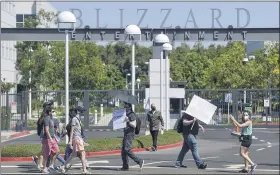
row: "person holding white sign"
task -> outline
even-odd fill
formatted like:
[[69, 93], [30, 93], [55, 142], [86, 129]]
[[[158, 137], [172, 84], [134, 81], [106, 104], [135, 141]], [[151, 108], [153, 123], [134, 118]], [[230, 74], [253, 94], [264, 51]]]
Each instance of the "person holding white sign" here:
[[182, 164], [182, 163], [185, 156], [188, 151], [191, 150], [192, 154], [193, 157], [198, 168], [199, 169], [206, 169], [207, 165], [201, 159], [198, 153], [198, 148], [196, 136], [198, 135], [199, 129], [200, 127], [204, 133], [204, 129], [198, 122], [195, 118], [186, 113], [185, 112], [180, 120], [183, 120], [180, 122], [179, 123], [184, 126], [181, 126], [184, 139], [184, 142], [181, 150], [178, 156], [175, 166], [177, 168], [184, 168], [188, 167]]
[[242, 124], [238, 123], [235, 119], [234, 116], [230, 115], [230, 117], [232, 120], [234, 125], [240, 128], [242, 128], [241, 133], [241, 137], [240, 135], [239, 139], [241, 143], [240, 150], [240, 156], [243, 157], [245, 164], [245, 168], [240, 171], [242, 173], [248, 173], [248, 165], [247, 160], [251, 165], [250, 173], [251, 173], [256, 169], [257, 165], [256, 163], [255, 163], [249, 158], [248, 153], [249, 148], [252, 143], [252, 131], [253, 127], [252, 126], [252, 122], [248, 113], [246, 112], [244, 112], [242, 116]]
[[134, 138], [137, 125], [137, 117], [133, 110], [132, 109], [132, 105], [128, 103], [125, 103], [126, 115], [125, 120], [124, 118], [124, 123], [126, 123], [126, 127], [124, 129], [124, 135], [122, 143], [122, 148], [121, 155], [123, 164], [121, 168], [118, 170], [123, 171], [128, 171], [129, 169], [129, 159], [127, 158], [130, 158], [139, 165], [141, 171], [144, 165], [144, 160], [141, 159], [134, 154], [132, 150], [133, 146], [132, 147], [132, 142]]

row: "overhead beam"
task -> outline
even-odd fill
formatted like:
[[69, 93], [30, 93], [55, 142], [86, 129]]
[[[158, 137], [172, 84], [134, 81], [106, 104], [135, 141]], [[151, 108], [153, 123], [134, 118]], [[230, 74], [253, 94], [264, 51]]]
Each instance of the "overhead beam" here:
[[[135, 38], [135, 40], [140, 40], [140, 36], [142, 41], [153, 41], [154, 37], [158, 34], [163, 33], [169, 36], [170, 41], [178, 41], [182, 42], [187, 41], [199, 41], [197, 40], [206, 41], [279, 41], [279, 34], [280, 28], [236, 28], [232, 29], [224, 28], [205, 28], [193, 29], [195, 28], [187, 29], [159, 29], [145, 28], [141, 29], [142, 35]], [[2, 28], [2, 40], [13, 41], [65, 41], [65, 34], [60, 32], [55, 28]], [[88, 40], [89, 41], [125, 41], [124, 29], [118, 28], [108, 28], [88, 29], [78, 28], [70, 37], [71, 40], [82, 41]], [[130, 36], [125, 39], [130, 41]]]

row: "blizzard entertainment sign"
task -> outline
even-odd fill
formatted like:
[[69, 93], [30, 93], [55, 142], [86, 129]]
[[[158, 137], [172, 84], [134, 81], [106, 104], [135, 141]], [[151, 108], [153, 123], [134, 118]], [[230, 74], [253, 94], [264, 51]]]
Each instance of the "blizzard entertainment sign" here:
[[[162, 33], [166, 34], [171, 42], [178, 41], [176, 42], [193, 41], [241, 41], [279, 41], [279, 28], [232, 28], [215, 29], [211, 28], [191, 29], [183, 28], [163, 29], [141, 28], [141, 36], [133, 36], [135, 41], [145, 41], [149, 42], [154, 40], [154, 39], [158, 34]], [[65, 41], [65, 34], [62, 32], [58, 32], [56, 28], [2, 28], [1, 39], [5, 41]], [[106, 41], [108, 42], [113, 41], [127, 41], [132, 40], [132, 36], [126, 36], [124, 33], [124, 29], [120, 28], [79, 28], [75, 30], [75, 33], [70, 34], [70, 39], [76, 41], [89, 41], [93, 42]]]
[[[227, 41], [234, 40], [234, 36], [239, 36], [235, 39], [242, 40], [246, 40], [246, 36], [247, 32], [246, 30], [242, 31], [239, 31], [238, 33], [231, 31], [225, 31], [221, 32], [217, 30], [211, 30], [213, 31], [205, 30], [198, 30], [200, 29], [190, 31], [182, 29], [181, 29], [177, 31], [173, 29], [172, 30], [168, 29], [166, 29], [159, 32], [165, 34], [170, 37], [169, 38], [169, 39], [174, 41], [178, 40], [182, 41], [195, 40], [203, 40], [207, 39], [208, 41], [211, 37], [211, 40], [222, 40]], [[141, 41], [153, 41], [154, 37], [158, 34], [159, 34], [158, 29], [156, 32], [152, 29], [149, 30], [151, 31], [147, 31], [147, 29], [143, 29], [146, 31], [142, 31]], [[132, 40], [132, 36], [124, 36], [123, 31], [120, 31], [116, 30], [115, 32], [114, 30], [113, 38], [110, 39], [112, 40], [116, 40], [116, 41], [124, 39], [128, 40]], [[95, 40], [97, 39], [93, 37], [93, 33], [89, 30], [85, 30], [84, 39], [86, 41]], [[100, 30], [99, 36], [100, 34], [100, 36], [99, 40], [103, 40], [105, 39], [107, 34], [111, 35], [112, 37], [112, 33], [106, 33], [106, 30]], [[76, 40], [76, 33], [72, 33], [72, 40]]]

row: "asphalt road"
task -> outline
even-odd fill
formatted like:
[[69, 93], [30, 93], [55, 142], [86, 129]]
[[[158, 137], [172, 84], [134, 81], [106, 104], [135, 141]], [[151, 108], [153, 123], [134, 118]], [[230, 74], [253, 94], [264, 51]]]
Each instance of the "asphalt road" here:
[[[86, 131], [85, 134], [88, 139], [101, 138], [113, 138], [122, 137], [123, 135], [123, 131], [115, 131], [109, 130], [105, 130], [103, 131]], [[37, 144], [41, 142], [39, 136], [36, 134], [38, 133], [34, 133], [24, 137], [13, 139], [7, 141], [1, 142], [2, 146], [8, 145], [23, 144]], [[144, 135], [144, 130], [141, 130], [140, 135]], [[63, 141], [62, 139], [61, 143]]]
[[[173, 167], [176, 159], [181, 148], [180, 147], [156, 152], [145, 152], [135, 153], [145, 160], [145, 165], [143, 170], [139, 172], [139, 166], [134, 163], [135, 162], [130, 161], [130, 171], [126, 172], [120, 172], [116, 170], [121, 166], [121, 159], [120, 155], [107, 156], [103, 156], [92, 158], [88, 158], [88, 161], [91, 167], [91, 173], [94, 174], [223, 174], [236, 173], [243, 168], [243, 162], [239, 155], [239, 143], [236, 137], [230, 135], [231, 131], [230, 129], [213, 129], [199, 135], [198, 139], [199, 149], [199, 153], [201, 157], [208, 165], [207, 170], [198, 170], [192, 158], [191, 153], [187, 153], [184, 164], [188, 166], [188, 168], [177, 169]], [[279, 174], [279, 129], [256, 129], [253, 134], [255, 137], [249, 151], [252, 159], [259, 165], [253, 174]], [[38, 172], [32, 163], [19, 163], [2, 163], [2, 173], [32, 174]], [[72, 168], [68, 173], [70, 174], [81, 173], [81, 164], [78, 160], [74, 160]]]

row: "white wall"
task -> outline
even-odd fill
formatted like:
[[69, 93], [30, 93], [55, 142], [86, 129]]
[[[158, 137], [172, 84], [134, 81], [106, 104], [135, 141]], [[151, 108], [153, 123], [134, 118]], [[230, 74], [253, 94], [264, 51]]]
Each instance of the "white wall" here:
[[[15, 68], [15, 65], [17, 56], [15, 47], [16, 43], [15, 41], [1, 41], [1, 71], [2, 77], [1, 75], [2, 80], [5, 79], [5, 82], [16, 83], [18, 82], [17, 77], [17, 72]], [[1, 2], [1, 27], [4, 28], [11, 28], [16, 27], [16, 11], [14, 2]], [[10, 93], [15, 93], [17, 88], [13, 88]]]

